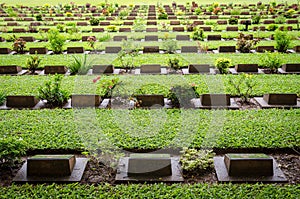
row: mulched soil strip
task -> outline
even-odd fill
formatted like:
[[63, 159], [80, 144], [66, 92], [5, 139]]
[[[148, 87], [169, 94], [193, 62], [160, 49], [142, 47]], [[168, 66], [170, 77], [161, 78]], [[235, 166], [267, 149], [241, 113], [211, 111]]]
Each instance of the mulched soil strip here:
[[[116, 170], [110, 165], [114, 162], [107, 161], [104, 163], [101, 159], [97, 159], [92, 157], [88, 163], [83, 177], [80, 184], [100, 184], [107, 183], [114, 184], [115, 174], [116, 176]], [[298, 172], [300, 169], [300, 154], [273, 153], [267, 155], [273, 156], [282, 170], [286, 176], [288, 180], [288, 184], [300, 184], [300, 176]], [[184, 173], [185, 183], [191, 184], [194, 183], [217, 183], [216, 173], [213, 168], [211, 171], [203, 172], [199, 171]], [[24, 157], [22, 162], [11, 168], [5, 168], [0, 169], [1, 173], [0, 178], [0, 186], [7, 186], [11, 185], [13, 178], [21, 167], [24, 162], [26, 157]], [[217, 154], [220, 155], [225, 155], [223, 154]]]

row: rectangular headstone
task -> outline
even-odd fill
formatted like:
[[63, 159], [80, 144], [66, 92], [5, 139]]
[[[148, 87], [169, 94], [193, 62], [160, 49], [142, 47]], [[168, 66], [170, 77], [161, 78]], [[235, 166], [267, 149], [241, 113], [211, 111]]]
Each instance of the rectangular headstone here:
[[119, 28], [119, 32], [131, 32], [131, 28]]
[[143, 49], [143, 53], [159, 53], [159, 46], [144, 46]]
[[38, 99], [33, 96], [7, 96], [6, 99], [6, 105], [7, 107], [18, 108], [31, 108], [35, 106], [38, 103]]
[[157, 25], [157, 21], [147, 21], [147, 25]]
[[193, 21], [193, 23], [195, 26], [200, 25], [204, 25], [204, 21], [199, 21], [195, 20], [197, 21]]
[[76, 159], [74, 155], [36, 155], [27, 159], [27, 176], [37, 176], [41, 177], [46, 176], [70, 176], [73, 170], [75, 163], [76, 163]]
[[4, 66], [0, 66], [0, 74], [16, 74], [22, 71], [22, 68], [20, 66], [12, 65], [8, 65]]
[[275, 20], [264, 20], [263, 24], [275, 24]]
[[92, 28], [92, 32], [104, 32], [104, 28]]
[[123, 25], [128, 26], [132, 26], [133, 24], [133, 22], [131, 21], [125, 21], [123, 24]]
[[297, 53], [299, 53], [300, 51], [300, 45], [296, 46], [294, 46], [293, 50]]
[[208, 35], [207, 38], [208, 41], [216, 41], [221, 40], [221, 35]]
[[184, 27], [173, 27], [173, 32], [184, 32]]
[[145, 41], [158, 41], [158, 36], [156, 35], [146, 35], [145, 37]]
[[226, 26], [226, 31], [238, 31], [238, 26], [228, 26], [227, 28]]
[[118, 41], [127, 40], [127, 36], [114, 36], [113, 39], [113, 41]]
[[88, 23], [86, 22], [77, 22], [77, 26], [88, 26]]
[[10, 54], [11, 53], [11, 49], [7, 48], [0, 48], [0, 54]]
[[48, 50], [46, 47], [38, 47], [34, 48], [29, 48], [30, 55], [31, 54], [36, 54], [34, 53], [41, 54], [47, 54]]
[[82, 47], [67, 47], [67, 52], [68, 54], [75, 53], [84, 53], [84, 48]]
[[141, 65], [140, 70], [141, 73], [161, 73], [161, 65], [157, 64], [144, 64], [146, 65]]
[[273, 159], [270, 157], [264, 154], [226, 154], [224, 160], [229, 176], [253, 176], [251, 175], [258, 176], [271, 176], [274, 174], [273, 167]]
[[272, 93], [274, 94], [264, 94], [263, 99], [266, 102], [270, 105], [297, 105], [297, 94], [276, 94]]
[[114, 68], [113, 65], [93, 65], [93, 72], [91, 73], [96, 74], [108, 73], [112, 73], [114, 72]]
[[274, 46], [257, 46], [256, 49], [257, 52], [266, 52], [264, 51], [274, 52], [275, 49]]
[[87, 41], [89, 37], [93, 37], [95, 39], [97, 38], [94, 36], [82, 36], [82, 41]]
[[258, 72], [258, 64], [238, 64], [235, 66], [235, 70], [238, 72]]
[[146, 28], [146, 32], [158, 32], [158, 28]]
[[101, 97], [98, 95], [87, 95], [89, 94], [81, 95], [77, 95], [73, 94], [71, 97], [71, 106], [74, 107], [99, 107], [101, 101]]
[[236, 47], [234, 46], [219, 46], [218, 51], [221, 53], [235, 53], [236, 51]]
[[172, 175], [171, 159], [169, 154], [131, 154], [129, 158], [128, 165], [128, 176], [168, 176]]
[[67, 72], [67, 68], [65, 66], [61, 65], [52, 66], [48, 65], [50, 66], [45, 66], [44, 69], [44, 73], [47, 74], [65, 74]]
[[212, 30], [210, 26], [203, 26], [199, 27], [204, 30], [202, 31], [211, 31]]
[[210, 72], [210, 68], [208, 64], [190, 64], [188, 68], [189, 73], [208, 73]]
[[181, 46], [181, 53], [198, 53], [198, 49], [197, 46]]
[[110, 22], [100, 22], [100, 24], [98, 25], [103, 26], [109, 26], [110, 24]]
[[227, 25], [227, 20], [219, 20], [218, 19], [217, 24], [222, 25]]
[[190, 36], [188, 35], [176, 35], [176, 40], [181, 41], [189, 41], [190, 40]]
[[123, 49], [119, 46], [106, 46], [105, 49], [105, 53], [118, 53]]
[[230, 104], [230, 95], [228, 94], [202, 94], [200, 97], [200, 99], [202, 106], [229, 106]]
[[293, 64], [283, 64], [282, 66], [282, 70], [286, 72], [300, 72], [300, 63], [295, 63]]
[[170, 21], [170, 25], [180, 25], [180, 21]]
[[13, 28], [13, 32], [16, 33], [24, 33], [27, 31], [23, 28]]

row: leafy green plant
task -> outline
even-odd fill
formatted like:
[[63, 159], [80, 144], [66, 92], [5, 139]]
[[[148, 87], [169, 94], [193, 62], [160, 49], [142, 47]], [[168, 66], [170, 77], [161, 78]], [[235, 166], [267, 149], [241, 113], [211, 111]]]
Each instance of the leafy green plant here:
[[117, 60], [121, 63], [121, 66], [127, 70], [129, 69], [131, 71], [135, 66], [135, 58], [139, 56], [139, 54], [138, 45], [134, 44], [133, 40], [123, 40], [122, 45], [122, 49], [118, 54]]
[[168, 96], [169, 90], [168, 88], [163, 85], [156, 83], [148, 83], [143, 85], [133, 92], [133, 96], [141, 95], [146, 94], [154, 94], [159, 95], [157, 94], [164, 95], [166, 97]]
[[257, 84], [256, 80], [253, 77], [253, 75], [242, 73], [244, 74], [239, 75], [238, 78], [232, 78], [232, 75], [229, 79], [229, 85], [233, 87], [235, 92], [234, 95], [236, 95], [240, 97], [241, 99], [241, 103], [244, 104], [249, 104], [250, 102], [250, 98], [253, 94], [253, 91], [255, 87]]
[[89, 63], [87, 54], [82, 55], [84, 56], [77, 55], [79, 56], [73, 56], [73, 62], [71, 62], [69, 66], [70, 74], [73, 75], [77, 74], [82, 75], [87, 74], [88, 70], [92, 67], [92, 62], [90, 62]]
[[96, 26], [99, 25], [100, 20], [96, 18], [92, 17], [89, 21], [92, 26]]
[[265, 52], [262, 56], [260, 60], [261, 60], [261, 65], [263, 68], [267, 68], [271, 70], [272, 73], [276, 73], [278, 69], [282, 64], [282, 60], [280, 58], [279, 53], [277, 53]]
[[192, 36], [193, 40], [197, 40], [202, 41], [204, 40], [204, 30], [203, 29], [199, 27], [200, 28], [198, 28], [193, 32]]
[[269, 26], [268, 24], [267, 30], [272, 31], [276, 31], [274, 30], [278, 29], [278, 25], [274, 24], [270, 24]]
[[252, 39], [250, 35], [246, 35], [242, 33], [239, 33], [239, 34], [237, 42], [237, 49], [242, 53], [249, 53], [252, 48], [261, 40], [257, 39]]
[[163, 47], [166, 52], [166, 53], [170, 53], [171, 54], [176, 52], [177, 46], [177, 41], [175, 40], [169, 39], [165, 39], [163, 42]]
[[232, 15], [240, 15], [241, 14], [241, 10], [237, 8], [238, 9], [234, 9], [229, 13]]
[[6, 99], [6, 94], [2, 91], [0, 91], [0, 105], [3, 105]]
[[192, 99], [196, 97], [194, 90], [189, 86], [185, 85], [175, 85], [177, 86], [172, 86], [167, 97], [172, 102], [172, 106], [176, 108], [192, 108], [194, 107], [192, 103], [191, 102]]
[[16, 164], [15, 163], [19, 161], [21, 156], [25, 155], [26, 153], [27, 147], [27, 143], [21, 138], [16, 137], [18, 136], [12, 137], [3, 135], [5, 136], [3, 137], [1, 137], [0, 140], [0, 167], [12, 167]]
[[48, 32], [48, 37], [51, 48], [52, 49], [54, 53], [58, 54], [62, 53], [64, 44], [65, 44], [66, 39], [62, 34], [61, 35], [57, 29], [50, 29]]
[[26, 64], [26, 65], [28, 69], [31, 73], [32, 74], [34, 74], [39, 65], [41, 61], [41, 59], [37, 54], [37, 53], [34, 55], [33, 55], [28, 58], [27, 57]]
[[215, 155], [215, 153], [213, 151], [209, 150], [199, 150], [195, 149], [183, 148], [183, 150], [181, 152], [180, 162], [183, 170], [186, 172], [191, 172], [204, 173], [204, 172], [212, 170], [214, 166], [213, 162], [213, 158]]
[[139, 18], [135, 20], [134, 19], [133, 30], [136, 32], [142, 32], [145, 28], [146, 27], [145, 20], [143, 18]]
[[24, 52], [25, 47], [26, 45], [26, 41], [24, 39], [20, 38], [16, 38], [16, 37], [14, 34], [13, 37], [14, 41], [13, 46], [13, 50], [17, 52], [18, 53], [19, 53], [23, 54]]
[[163, 12], [164, 13], [159, 13], [158, 18], [160, 20], [164, 20], [168, 18], [168, 14]]
[[260, 20], [261, 20], [261, 16], [259, 15], [253, 15], [252, 18], [252, 24], [259, 24]]
[[42, 21], [42, 16], [43, 15], [40, 14], [36, 15], [36, 21]]
[[46, 82], [44, 87], [39, 87], [38, 90], [38, 98], [42, 100], [46, 100], [47, 105], [48, 105], [51, 107], [56, 107], [64, 105], [66, 103], [70, 96], [69, 92], [68, 92], [65, 90], [61, 89], [61, 81], [63, 77], [62, 75], [55, 75], [52, 82], [52, 80], [50, 80], [47, 82]]
[[225, 74], [228, 73], [228, 69], [232, 64], [231, 59], [225, 58], [219, 58], [215, 61], [215, 65], [219, 70], [221, 74]]
[[96, 37], [92, 36], [89, 36], [87, 39], [88, 45], [94, 50], [95, 49]]
[[114, 25], [110, 25], [107, 27], [107, 31], [110, 32], [116, 32], [117, 30], [116, 26]]
[[56, 25], [56, 29], [60, 32], [64, 32], [65, 25], [60, 23]]
[[230, 17], [228, 20], [228, 22], [231, 26], [232, 25], [238, 24], [238, 19], [234, 17]]
[[[121, 83], [119, 78], [114, 78], [110, 79], [106, 78], [101, 78], [99, 75], [97, 78], [92, 81], [94, 82], [95, 84], [98, 80], [99, 82], [99, 87], [100, 87], [102, 92], [101, 96], [104, 98], [111, 98], [112, 96], [113, 90], [115, 87], [117, 85]], [[96, 79], [97, 81], [95, 81]]]
[[179, 59], [175, 58], [171, 59], [173, 58], [169, 58], [168, 61], [168, 66], [176, 71], [180, 69], [179, 61], [181, 61]]
[[279, 16], [275, 18], [275, 23], [278, 24], [284, 24], [286, 22], [286, 18], [282, 15], [279, 15]]
[[276, 42], [276, 50], [277, 48], [278, 52], [282, 52], [285, 53], [287, 50], [290, 44], [292, 39], [290, 35], [289, 35], [287, 31], [283, 31], [277, 30], [276, 29], [274, 37]]

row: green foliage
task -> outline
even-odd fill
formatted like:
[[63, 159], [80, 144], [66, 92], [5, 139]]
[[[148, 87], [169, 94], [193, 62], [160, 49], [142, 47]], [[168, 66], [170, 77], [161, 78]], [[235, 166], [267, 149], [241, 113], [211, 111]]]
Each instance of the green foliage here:
[[233, 87], [235, 91], [234, 95], [239, 95], [237, 96], [241, 97], [241, 103], [250, 103], [250, 97], [253, 96], [253, 92], [255, 87], [257, 83], [253, 77], [253, 75], [251, 75], [243, 73], [243, 74], [238, 76], [238, 78], [232, 78], [232, 75], [229, 79], [229, 85]]
[[73, 58], [73, 62], [70, 63], [69, 67], [71, 75], [80, 74], [78, 75], [83, 75], [87, 74], [88, 70], [92, 67], [93, 62], [90, 62], [89, 63], [87, 54], [84, 54], [82, 57], [81, 55], [75, 56], [74, 54]]
[[65, 25], [60, 23], [56, 25], [56, 29], [60, 32], [64, 32]]
[[225, 58], [219, 58], [215, 61], [215, 65], [219, 70], [221, 74], [225, 74], [228, 73], [228, 69], [232, 64], [231, 59]]
[[92, 26], [96, 26], [99, 25], [100, 20], [94, 17], [92, 17], [89, 21]]
[[25, 141], [22, 140], [22, 138], [7, 136], [4, 135], [4, 137], [1, 137], [0, 140], [0, 168], [3, 167], [10, 167], [14, 166], [15, 162], [18, 161], [21, 156], [25, 155], [27, 149], [27, 145]]
[[180, 162], [183, 170], [189, 172], [196, 172], [199, 174], [200, 172], [200, 174], [213, 169], [214, 168], [213, 159], [214, 155], [215, 157], [215, 153], [211, 150], [199, 150], [195, 149], [183, 148], [183, 150], [181, 152]]
[[133, 96], [142, 95], [146, 94], [149, 95], [153, 94], [154, 95], [164, 95], [166, 97], [168, 96], [169, 90], [168, 88], [160, 84], [156, 83], [149, 83], [147, 84], [141, 85], [138, 89], [133, 92]]
[[234, 25], [238, 24], [238, 19], [234, 17], [230, 17], [228, 20], [228, 22], [230, 25]]
[[62, 53], [64, 44], [65, 44], [66, 39], [62, 34], [61, 35], [57, 29], [50, 29], [48, 32], [48, 37], [51, 48], [52, 49], [54, 53], [58, 54]]
[[95, 49], [96, 37], [92, 36], [89, 36], [87, 39], [87, 41], [90, 47], [94, 50]]
[[42, 16], [43, 15], [40, 14], [36, 15], [36, 21], [42, 21]]
[[192, 108], [193, 106], [192, 102], [191, 104], [191, 99], [195, 98], [196, 96], [194, 91], [190, 86], [186, 85], [174, 85], [176, 86], [172, 86], [167, 97], [172, 102], [172, 106], [175, 108]]
[[276, 31], [274, 30], [278, 29], [278, 25], [275, 24], [271, 24], [267, 26], [267, 30], [272, 31]]
[[16, 37], [14, 34], [13, 37], [14, 41], [13, 46], [13, 50], [17, 52], [18, 53], [22, 53], [23, 55], [25, 47], [26, 43], [26, 41], [24, 39], [20, 38], [16, 38]]
[[234, 9], [229, 13], [232, 15], [240, 15], [241, 14], [241, 10], [237, 8], [235, 9]]
[[289, 35], [287, 31], [283, 31], [277, 30], [276, 29], [274, 37], [276, 42], [276, 50], [277, 48], [278, 52], [282, 52], [285, 53], [287, 50], [290, 44], [292, 39], [290, 35]]
[[195, 12], [196, 15], [200, 15], [202, 11], [201, 10], [199, 7], [197, 8], [196, 8], [194, 12]]
[[264, 68], [268, 68], [272, 71], [270, 72], [276, 73], [278, 69], [282, 64], [282, 60], [280, 58], [279, 53], [275, 53], [267, 52], [266, 53], [265, 52], [263, 56], [262, 54], [261, 61], [261, 66]]
[[33, 74], [34, 74], [39, 65], [41, 61], [41, 58], [36, 54], [34, 55], [33, 55], [28, 58], [27, 57], [26, 65], [29, 71]]
[[160, 20], [164, 20], [168, 18], [168, 14], [166, 13], [159, 13], [158, 18]]
[[0, 106], [3, 105], [6, 99], [6, 94], [2, 91], [0, 91]]
[[261, 16], [259, 15], [253, 15], [252, 18], [252, 24], [259, 24], [260, 20], [261, 20]]
[[244, 35], [243, 33], [239, 33], [237, 44], [237, 49], [242, 53], [249, 53], [252, 48], [260, 41], [256, 39], [253, 39], [249, 36], [251, 35]]
[[141, 31], [145, 30], [146, 24], [145, 25], [145, 20], [143, 18], [139, 18], [135, 20], [134, 19], [133, 30], [136, 32], [143, 32]]
[[139, 54], [138, 45], [133, 42], [133, 40], [123, 40], [122, 43], [122, 49], [118, 54], [117, 60], [120, 62], [122, 67], [128, 69], [132, 70], [135, 66], [135, 58], [139, 56]]
[[198, 40], [203, 41], [204, 39], [204, 30], [203, 29], [199, 27], [200, 28], [198, 28], [194, 31], [192, 36], [193, 40]]
[[64, 105], [67, 101], [69, 99], [70, 95], [66, 90], [62, 90], [61, 87], [61, 81], [63, 77], [62, 75], [55, 75], [52, 82], [52, 80], [51, 80], [45, 83], [45, 86], [38, 89], [39, 94], [38, 95], [39, 99], [43, 100], [47, 100], [46, 104], [47, 103], [50, 107], [55, 107]]
[[107, 27], [107, 31], [110, 32], [116, 32], [117, 30], [116, 26], [114, 25], [110, 25]]
[[115, 86], [121, 83], [119, 78], [111, 78], [113, 79], [102, 78], [100, 77], [99, 85], [100, 89], [103, 94], [101, 96], [104, 98], [111, 98], [113, 93], [113, 88], [114, 90]]
[[275, 18], [275, 23], [278, 24], [284, 24], [286, 22], [286, 18], [282, 15], [279, 15], [279, 16]]
[[166, 52], [167, 53], [171, 53], [171, 54], [176, 52], [177, 46], [177, 41], [175, 40], [169, 39], [165, 39], [163, 42], [163, 47]]
[[180, 60], [177, 58], [172, 58], [174, 59], [170, 58], [168, 60], [168, 66], [177, 71], [178, 70], [180, 69], [180, 65], [179, 64]]

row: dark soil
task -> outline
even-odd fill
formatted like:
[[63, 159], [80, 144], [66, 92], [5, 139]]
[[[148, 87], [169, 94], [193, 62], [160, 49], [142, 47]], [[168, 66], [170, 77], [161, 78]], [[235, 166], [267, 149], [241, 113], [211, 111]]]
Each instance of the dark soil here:
[[[98, 159], [91, 157], [87, 165], [86, 169], [81, 181], [81, 184], [100, 184], [107, 183], [114, 184], [114, 181], [116, 173], [116, 169], [109, 165], [113, 163], [103, 163], [101, 159]], [[294, 154], [285, 154], [276, 153], [274, 154], [268, 154], [274, 157], [280, 167], [288, 180], [288, 184], [300, 184], [300, 177], [299, 173], [300, 169], [300, 155]], [[196, 172], [184, 173], [185, 183], [217, 183], [216, 171], [212, 170], [204, 173]], [[25, 157], [21, 163], [17, 163], [16, 166], [9, 168], [4, 168], [0, 169], [0, 186], [9, 186], [12, 182], [13, 177], [14, 177], [25, 161]]]

